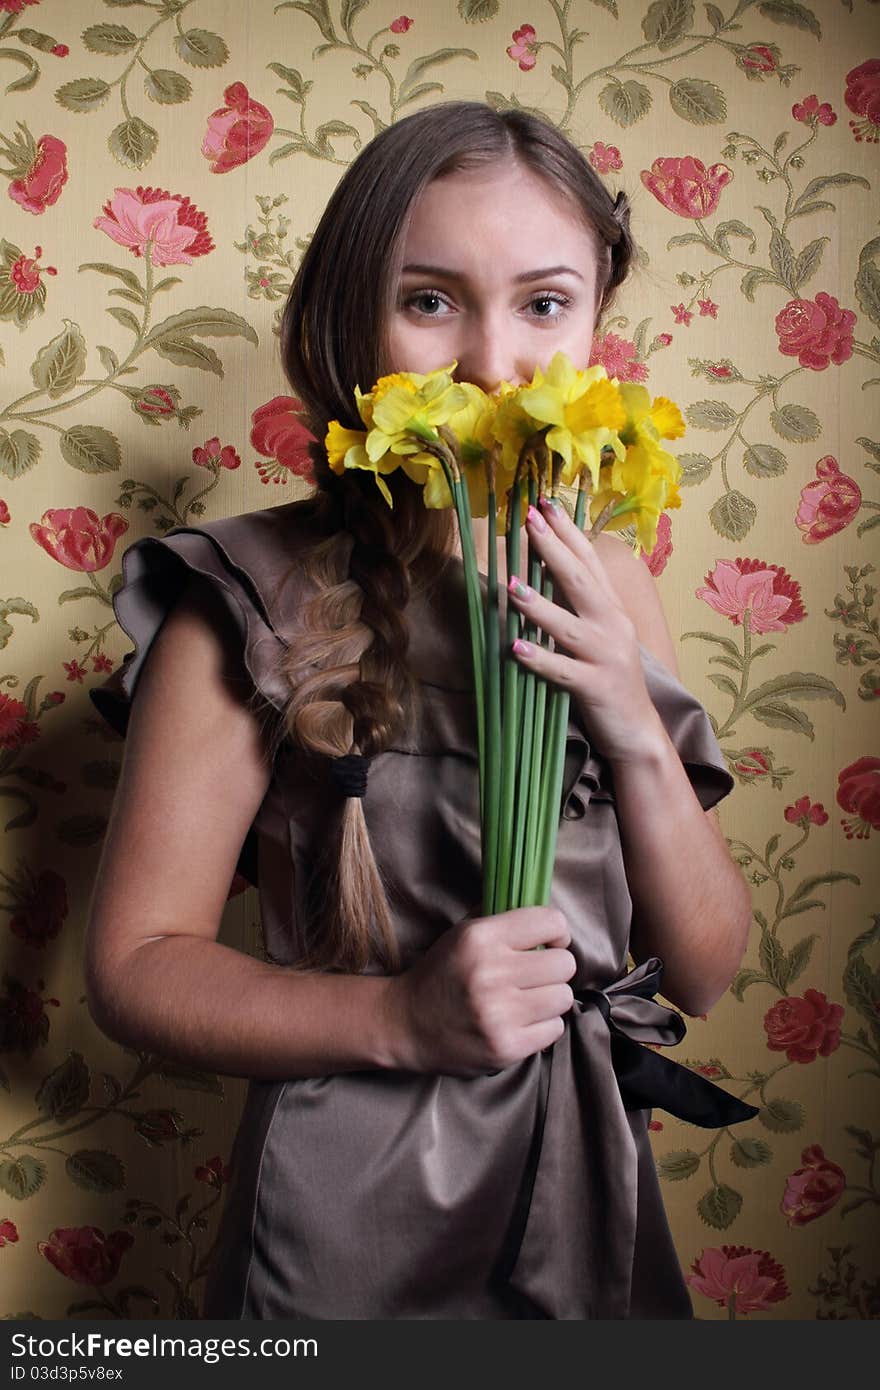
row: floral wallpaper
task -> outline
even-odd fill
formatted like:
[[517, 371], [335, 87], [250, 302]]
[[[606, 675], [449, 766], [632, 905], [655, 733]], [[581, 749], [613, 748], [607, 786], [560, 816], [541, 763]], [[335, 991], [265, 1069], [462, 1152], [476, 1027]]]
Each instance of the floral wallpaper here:
[[[538, 109], [571, 135], [611, 187], [629, 193], [641, 261], [593, 343], [593, 362], [683, 403], [684, 506], [645, 558], [660, 588], [686, 684], [706, 705], [737, 786], [720, 807], [723, 829], [753, 893], [754, 932], [742, 969], [709, 1018], [690, 1020], [682, 1061], [760, 1107], [756, 1119], [731, 1131], [700, 1131], [655, 1111], [651, 1134], [677, 1247], [699, 1319], [862, 1319], [880, 1317], [880, 953], [877, 539], [880, 534], [880, 234], [880, 7], [869, 0], [408, 0], [405, 15], [382, 0], [0, 0], [0, 554], [0, 808], [2, 812], [0, 1044], [4, 1106], [0, 1140], [0, 1282], [4, 1317], [191, 1318], [197, 1311], [245, 1084], [111, 1044], [92, 1024], [83, 996], [81, 945], [88, 897], [123, 750], [87, 697], [130, 647], [111, 610], [124, 547], [137, 537], [296, 498], [310, 485], [295, 406], [278, 365], [277, 314], [316, 219], [340, 174], [373, 133], [426, 103], [459, 96]], [[256, 894], [238, 879], [229, 892], [222, 939], [252, 953], [261, 951]]]

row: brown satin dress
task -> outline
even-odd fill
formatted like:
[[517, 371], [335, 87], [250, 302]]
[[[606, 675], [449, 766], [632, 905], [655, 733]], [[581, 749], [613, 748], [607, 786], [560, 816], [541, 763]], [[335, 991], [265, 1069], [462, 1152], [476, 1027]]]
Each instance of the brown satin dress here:
[[[201, 1311], [210, 1319], [498, 1319], [691, 1318], [692, 1307], [669, 1231], [648, 1138], [649, 1109], [624, 1110], [610, 1056], [608, 1010], [618, 1030], [641, 1043], [668, 1044], [678, 1039], [673, 1011], [631, 989], [657, 966], [649, 961], [629, 972], [627, 951], [632, 914], [609, 767], [591, 748], [578, 715], [568, 726], [564, 788], [552, 900], [567, 916], [578, 969], [570, 984], [603, 992], [602, 1010], [577, 999], [557, 1044], [510, 1067], [472, 1079], [377, 1069], [303, 1079], [251, 1081], [231, 1157], [232, 1173]], [[371, 763], [364, 810], [378, 865], [386, 878], [404, 962], [415, 960], [446, 929], [474, 912], [481, 896], [476, 732], [463, 568], [454, 558], [430, 597], [409, 604], [410, 664], [418, 677], [423, 704], [417, 725]], [[277, 710], [285, 703], [285, 687], [276, 665], [295, 632], [304, 590], [296, 572], [279, 592], [279, 579], [296, 558], [298, 519], [288, 504], [137, 540], [123, 554], [123, 584], [113, 599], [117, 619], [136, 646], [119, 669], [90, 693], [99, 712], [123, 734], [142, 662], [191, 571], [207, 577], [227, 603], [255, 689]], [[272, 781], [243, 847], [239, 868], [258, 883], [265, 951], [279, 965], [291, 964], [307, 913], [312, 864], [337, 794], [326, 778], [306, 774], [297, 750], [283, 743], [274, 761]], [[704, 809], [713, 806], [734, 786], [702, 705], [642, 646], [645, 683]]]

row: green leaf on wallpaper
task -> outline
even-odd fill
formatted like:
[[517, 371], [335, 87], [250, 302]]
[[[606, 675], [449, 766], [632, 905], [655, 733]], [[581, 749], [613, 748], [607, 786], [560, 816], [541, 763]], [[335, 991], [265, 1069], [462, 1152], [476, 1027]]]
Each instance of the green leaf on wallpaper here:
[[172, 335], [150, 344], [159, 355], [178, 365], [191, 367], [212, 372], [220, 377], [224, 375], [222, 361], [216, 352], [206, 344], [199, 342], [193, 337], [183, 334]]
[[229, 50], [223, 39], [215, 33], [198, 28], [193, 28], [175, 36], [174, 43], [178, 56], [192, 66], [203, 68], [212, 68], [225, 64], [229, 57]]
[[772, 272], [761, 267], [756, 267], [745, 274], [740, 285], [741, 290], [746, 299], [751, 303], [755, 303], [755, 290], [758, 285], [764, 283], [777, 284], [777, 278]]
[[821, 25], [811, 10], [793, 0], [762, 0], [758, 8], [761, 14], [775, 22], [788, 24], [801, 29], [810, 31], [819, 40], [822, 35]]
[[140, 336], [142, 325], [135, 315], [129, 310], [121, 306], [109, 306], [105, 311], [124, 326], [130, 329], [136, 336]]
[[761, 966], [769, 980], [784, 992], [787, 986], [787, 963], [784, 948], [777, 938], [768, 932], [763, 932], [759, 948], [759, 958]]
[[805, 1120], [805, 1109], [799, 1102], [780, 1098], [772, 1099], [767, 1105], [760, 1108], [757, 1118], [766, 1128], [776, 1133], [784, 1133], [795, 1132], [803, 1127]]
[[343, 27], [346, 31], [350, 30], [352, 23], [361, 10], [369, 6], [370, 0], [343, 0], [341, 10], [341, 22]]
[[321, 154], [333, 157], [335, 152], [330, 142], [330, 136], [343, 136], [352, 138], [354, 150], [360, 150], [361, 142], [360, 133], [355, 126], [340, 120], [331, 120], [318, 126], [315, 132], [314, 142], [316, 147]]
[[677, 455], [681, 469], [680, 486], [693, 486], [702, 482], [712, 474], [712, 462], [706, 455], [699, 453], [689, 453]]
[[82, 472], [94, 474], [118, 470], [121, 466], [122, 457], [118, 438], [104, 427], [93, 425], [75, 425], [68, 428], [60, 437], [59, 446], [62, 456], [68, 464]]
[[704, 1223], [715, 1229], [725, 1229], [731, 1225], [738, 1215], [742, 1206], [742, 1197], [739, 1192], [725, 1184], [719, 1184], [708, 1190], [701, 1198], [697, 1205], [697, 1211]]
[[154, 69], [144, 79], [145, 91], [150, 98], [159, 104], [166, 105], [178, 104], [187, 101], [192, 94], [192, 85], [184, 75], [172, 70]]
[[772, 1161], [773, 1154], [771, 1148], [765, 1141], [758, 1139], [743, 1137], [734, 1140], [731, 1146], [730, 1156], [733, 1163], [740, 1167], [754, 1167], [767, 1164]]
[[788, 403], [779, 410], [773, 411], [770, 416], [770, 421], [773, 427], [780, 436], [791, 442], [806, 442], [818, 438], [821, 433], [821, 425], [817, 416], [807, 407], [793, 403]]
[[[803, 972], [810, 960], [814, 943], [818, 938], [817, 934], [813, 934], [802, 939], [793, 946], [787, 957], [787, 977], [789, 985], [795, 981]], [[824, 903], [817, 904], [824, 909]], [[783, 912], [782, 916], [791, 915]]]
[[750, 253], [754, 253], [757, 244], [757, 240], [753, 230], [739, 219], [729, 219], [719, 224], [714, 230], [713, 237], [715, 242], [722, 250], [725, 255], [731, 254], [728, 239], [733, 234], [750, 240]]
[[718, 431], [731, 428], [735, 425], [738, 418], [736, 412], [725, 401], [709, 399], [703, 399], [692, 403], [686, 407], [686, 416], [689, 423], [695, 427]]
[[657, 1161], [657, 1169], [660, 1177], [668, 1181], [680, 1181], [689, 1178], [699, 1169], [701, 1160], [699, 1154], [693, 1151], [686, 1150], [671, 1151], [659, 1157]]
[[8, 432], [0, 427], [0, 474], [14, 481], [35, 465], [41, 455], [41, 447], [38, 437], [20, 429]]
[[802, 286], [813, 277], [821, 264], [824, 245], [831, 242], [828, 236], [822, 236], [809, 243], [799, 254], [795, 265], [793, 278], [795, 292], [799, 293]]
[[873, 925], [853, 940], [848, 950], [848, 959], [860, 954], [869, 946], [880, 940], [880, 913], [874, 915]]
[[111, 89], [109, 84], [102, 79], [86, 76], [64, 84], [56, 90], [55, 99], [62, 106], [70, 111], [81, 112], [90, 111], [98, 108], [106, 101]]
[[219, 1096], [224, 1094], [223, 1082], [216, 1074], [202, 1071], [167, 1058], [157, 1059], [157, 1074], [162, 1079], [181, 1089], [198, 1091]]
[[848, 881], [858, 885], [861, 880], [855, 875], [844, 871], [830, 870], [821, 874], [808, 876], [801, 881], [789, 897], [785, 906], [786, 911], [791, 907], [809, 897], [817, 887], [836, 882]]
[[120, 1159], [111, 1151], [96, 1149], [81, 1149], [67, 1156], [65, 1167], [68, 1175], [78, 1186], [90, 1191], [104, 1193], [121, 1190], [125, 1185], [125, 1168]]
[[793, 293], [794, 289], [794, 278], [795, 252], [788, 238], [782, 233], [778, 227], [774, 227], [771, 235], [769, 251], [771, 265], [782, 284]]
[[5, 86], [4, 93], [10, 93], [16, 91], [27, 91], [35, 86], [40, 75], [40, 67], [29, 54], [12, 48], [8, 48], [3, 51], [3, 56], [24, 66], [27, 70], [22, 76]]
[[361, 100], [355, 100], [350, 102], [369, 116], [373, 123], [375, 134], [387, 127], [387, 122], [385, 122], [376, 109], [368, 102]]
[[847, 1000], [876, 1030], [880, 1024], [880, 972], [873, 972], [863, 956], [854, 956], [848, 961], [843, 977], [843, 986]]
[[709, 513], [709, 520], [716, 531], [725, 538], [736, 541], [742, 540], [748, 533], [756, 520], [757, 510], [752, 500], [736, 490], [731, 490], [720, 497], [713, 505]]
[[727, 676], [720, 673], [710, 673], [708, 679], [720, 690], [736, 699], [739, 693], [737, 685]]
[[814, 736], [814, 727], [812, 722], [804, 712], [780, 700], [768, 700], [759, 705], [751, 708], [752, 715], [761, 722], [769, 726], [803, 734], [812, 740]]
[[256, 346], [258, 339], [256, 332], [246, 320], [232, 311], [224, 308], [200, 306], [170, 316], [153, 327], [144, 340], [145, 346], [151, 346], [182, 333], [198, 336], [242, 336]]
[[662, 51], [675, 45], [692, 26], [694, 22], [694, 7], [693, 0], [654, 0], [646, 12], [642, 20], [642, 30], [646, 40], [654, 44]]
[[599, 104], [604, 112], [619, 125], [627, 129], [648, 114], [652, 104], [652, 97], [649, 89], [641, 83], [631, 80], [624, 82], [613, 82], [604, 87], [599, 94]]
[[730, 991], [738, 1001], [743, 1002], [744, 991], [751, 985], [759, 982], [768, 983], [763, 972], [747, 968], [741, 968], [737, 972], [730, 986]]
[[53, 400], [72, 389], [80, 375], [84, 372], [86, 364], [86, 343], [78, 324], [64, 318], [64, 327], [61, 332], [40, 350], [30, 369], [35, 386], [46, 392]]
[[441, 48], [413, 60], [401, 82], [398, 95], [398, 106], [414, 98], [416, 85], [427, 71], [436, 65], [446, 63], [458, 57], [465, 57], [477, 61], [479, 56], [475, 51], [465, 48]]
[[714, 31], [718, 32], [726, 22], [725, 17], [719, 8], [713, 4], [704, 4], [704, 8], [706, 12], [707, 18]]
[[289, 90], [285, 90], [284, 94], [288, 96], [294, 101], [302, 103], [313, 84], [304, 80], [301, 74], [298, 70], [276, 62], [268, 65], [269, 69], [288, 84]]
[[88, 27], [83, 32], [81, 37], [86, 48], [95, 53], [114, 55], [130, 51], [138, 42], [138, 36], [126, 26], [108, 23], [100, 23]]
[[778, 476], [786, 471], [788, 461], [785, 455], [778, 449], [771, 445], [759, 443], [749, 446], [743, 457], [743, 464], [745, 469], [750, 475], [760, 478]]
[[864, 246], [860, 254], [859, 267], [854, 283], [855, 291], [863, 312], [876, 324], [880, 324], [880, 269], [870, 258], [880, 253], [880, 237]]
[[131, 269], [113, 265], [109, 263], [97, 262], [99, 263], [83, 263], [78, 267], [78, 271], [92, 270], [105, 275], [119, 278], [128, 289], [139, 294], [143, 297], [143, 286], [138, 276]]
[[158, 146], [159, 136], [156, 130], [136, 116], [122, 122], [111, 131], [107, 141], [110, 152], [118, 162], [129, 168], [140, 169], [151, 159]]
[[844, 711], [846, 707], [845, 697], [836, 685], [820, 673], [793, 671], [774, 678], [749, 692], [744, 707], [749, 708], [753, 703], [763, 702], [768, 696], [789, 695], [799, 700], [808, 699], [830, 699]]
[[669, 98], [672, 108], [679, 116], [695, 125], [702, 125], [721, 122], [727, 118], [727, 106], [723, 91], [715, 83], [693, 78], [684, 78], [674, 83], [669, 89]]
[[80, 1051], [71, 1050], [66, 1059], [44, 1078], [35, 1095], [35, 1103], [39, 1111], [55, 1120], [67, 1120], [77, 1114], [88, 1101], [90, 1092], [90, 1070]]
[[19, 41], [42, 52], [51, 52], [57, 45], [57, 40], [52, 36], [31, 28], [16, 28], [14, 37]]
[[499, 9], [499, 0], [458, 0], [458, 13], [467, 23], [481, 23], [496, 16]]
[[283, 3], [277, 4], [274, 8], [275, 13], [287, 9], [295, 9], [310, 16], [317, 25], [322, 35], [331, 46], [338, 46], [340, 42], [334, 30], [329, 11], [327, 0], [283, 0]]
[[23, 1200], [34, 1195], [42, 1185], [46, 1177], [47, 1170], [45, 1164], [29, 1155], [22, 1155], [15, 1159], [0, 1161], [0, 1189], [15, 1200]]

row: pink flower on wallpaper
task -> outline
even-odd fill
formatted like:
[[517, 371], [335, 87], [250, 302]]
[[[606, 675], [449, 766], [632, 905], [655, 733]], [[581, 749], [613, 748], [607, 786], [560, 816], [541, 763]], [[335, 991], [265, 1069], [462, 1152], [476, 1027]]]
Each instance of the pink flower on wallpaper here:
[[0, 692], [0, 747], [16, 747], [20, 741], [20, 730], [28, 715], [27, 708], [24, 703], [5, 694]]
[[783, 355], [797, 356], [801, 366], [819, 370], [825, 370], [832, 361], [838, 365], [852, 357], [852, 330], [857, 318], [852, 310], [842, 309], [834, 296], [820, 290], [814, 300], [798, 299], [790, 300], [776, 316], [775, 325], [779, 341], [778, 348]]
[[257, 463], [257, 471], [263, 483], [286, 481], [286, 472], [290, 472], [314, 482], [312, 462], [308, 450], [309, 443], [315, 443], [315, 438], [304, 424], [301, 417], [302, 403], [296, 398], [288, 396], [276, 396], [252, 413], [251, 443], [258, 452], [274, 462], [270, 464]]
[[220, 468], [233, 469], [239, 468], [242, 460], [232, 445], [221, 446], [219, 437], [214, 437], [206, 441], [204, 447], [195, 447], [192, 452], [192, 461], [198, 465], [218, 472]]
[[242, 165], [261, 151], [269, 141], [274, 129], [274, 120], [268, 108], [249, 96], [248, 88], [240, 81], [227, 86], [224, 92], [225, 105], [211, 113], [200, 152], [210, 161], [211, 173], [224, 173]]
[[146, 245], [150, 241], [152, 264], [160, 266], [191, 263], [195, 257], [207, 254], [215, 248], [207, 229], [207, 218], [184, 196], [153, 188], [139, 186], [135, 189], [117, 188], [112, 199], [103, 206], [104, 216], [96, 218], [93, 225], [139, 257], [143, 256]]
[[601, 141], [595, 141], [588, 153], [589, 163], [601, 174], [605, 174], [619, 170], [624, 166], [619, 149], [615, 146], [605, 144]]
[[779, 49], [774, 45], [753, 44], [741, 48], [736, 51], [736, 63], [741, 69], [763, 76], [775, 72], [779, 65]]
[[693, 317], [693, 312], [688, 310], [682, 301], [677, 305], [671, 305], [670, 307], [675, 316], [675, 323], [683, 323], [688, 327]]
[[390, 26], [390, 31], [396, 34], [407, 33], [414, 23], [413, 19], [405, 15], [401, 15], [393, 21]]
[[880, 58], [867, 60], [846, 74], [847, 86], [844, 99], [848, 109], [865, 118], [860, 121], [848, 121], [856, 142], [878, 143], [880, 139]]
[[787, 1178], [785, 1190], [779, 1207], [791, 1226], [802, 1226], [826, 1213], [837, 1204], [846, 1186], [845, 1171], [838, 1165], [825, 1157], [822, 1147], [815, 1144], [804, 1148], [801, 1157], [801, 1166]]
[[96, 1287], [107, 1284], [117, 1276], [122, 1257], [135, 1241], [129, 1232], [118, 1230], [108, 1235], [92, 1225], [78, 1228], [55, 1228], [47, 1241], [38, 1242], [38, 1250], [62, 1275], [78, 1283]]
[[203, 1182], [219, 1189], [228, 1181], [231, 1175], [231, 1169], [222, 1163], [221, 1157], [217, 1155], [208, 1161], [207, 1165], [195, 1167], [194, 1174], [197, 1181]]
[[63, 141], [51, 135], [44, 135], [37, 141], [35, 157], [29, 167], [12, 180], [9, 187], [9, 196], [25, 210], [38, 216], [57, 201], [68, 179], [67, 148]]
[[842, 809], [851, 813], [850, 818], [840, 818], [847, 838], [868, 839], [871, 829], [880, 830], [880, 759], [866, 755], [857, 759], [838, 774], [837, 803]]
[[38, 264], [39, 260], [42, 255], [42, 247], [36, 246], [33, 259], [22, 254], [11, 263], [8, 273], [8, 280], [18, 294], [32, 294], [40, 287], [41, 281], [40, 277], [43, 273], [53, 276], [57, 275], [57, 269], [52, 266], [43, 267]]
[[14, 907], [9, 924], [11, 931], [28, 945], [37, 948], [44, 948], [49, 941], [57, 937], [68, 914], [68, 897], [66, 883], [63, 877], [53, 870], [45, 869], [37, 877], [30, 872], [13, 885]]
[[648, 373], [647, 364], [637, 361], [637, 350], [633, 341], [624, 339], [611, 332], [593, 338], [589, 360], [589, 366], [600, 365], [605, 367], [609, 378], [616, 376], [619, 380], [639, 382], [646, 380]]
[[521, 70], [528, 71], [534, 68], [537, 58], [536, 31], [532, 25], [526, 23], [512, 33], [514, 43], [505, 50], [509, 57], [518, 63]]
[[0, 500], [0, 524], [8, 524], [11, 520], [11, 516], [8, 505], [4, 500]]
[[860, 488], [853, 478], [841, 473], [837, 460], [829, 454], [816, 463], [817, 478], [802, 488], [795, 524], [804, 532], [803, 543], [817, 544], [845, 528], [857, 515], [862, 499]]
[[34, 539], [55, 560], [69, 569], [82, 572], [93, 572], [105, 568], [112, 559], [117, 539], [130, 527], [128, 521], [119, 514], [109, 513], [101, 520], [92, 509], [80, 506], [75, 508], [48, 509], [43, 515], [39, 524], [31, 522], [29, 529]]
[[784, 808], [784, 817], [787, 822], [797, 825], [801, 822], [813, 824], [820, 826], [826, 824], [829, 818], [823, 807], [822, 803], [811, 803], [809, 796], [803, 796], [792, 805]]
[[82, 683], [83, 679], [87, 673], [87, 668], [80, 665], [75, 657], [71, 662], [63, 662], [62, 664], [67, 674], [67, 680]]
[[782, 567], [758, 560], [738, 558], [734, 560], [718, 560], [713, 570], [705, 576], [706, 586], [696, 590], [696, 596], [704, 600], [717, 612], [729, 618], [737, 625], [742, 625], [746, 611], [750, 612], [750, 632], [758, 634], [783, 630], [807, 616], [800, 595], [800, 585], [790, 577]]
[[792, 107], [792, 115], [797, 121], [807, 124], [819, 124], [830, 126], [837, 122], [837, 117], [829, 103], [825, 102], [820, 104], [816, 95], [812, 94], [799, 103], [795, 103]]
[[40, 3], [40, 0], [0, 0], [0, 12], [15, 13], [21, 13], [25, 4], [31, 5]]
[[[16, 1243], [19, 1239], [19, 1235], [14, 1222], [7, 1218], [0, 1220], [0, 1247], [10, 1243]], [[0, 4], [0, 10], [4, 7]]]
[[733, 766], [738, 775], [746, 782], [756, 782], [767, 776], [772, 776], [772, 765], [769, 755], [769, 750], [763, 750], [755, 748], [750, 748], [743, 751], [737, 758], [733, 759]]
[[662, 512], [658, 519], [656, 541], [653, 549], [649, 552], [641, 551], [641, 558], [647, 565], [652, 575], [656, 578], [662, 573], [672, 552], [672, 526], [670, 518], [667, 512]]
[[686, 1281], [699, 1292], [725, 1309], [731, 1306], [738, 1315], [767, 1310], [775, 1303], [790, 1296], [783, 1267], [770, 1256], [769, 1252], [744, 1246], [723, 1245], [704, 1249], [691, 1267], [692, 1273], [686, 1276]]
[[808, 987], [803, 997], [791, 996], [782, 998], [767, 1011], [763, 1020], [769, 1050], [785, 1052], [789, 1061], [804, 1064], [813, 1063], [818, 1056], [827, 1057], [840, 1045], [840, 1029], [844, 1011], [842, 1005], [829, 1002], [823, 992]]
[[692, 219], [710, 216], [718, 207], [721, 191], [733, 177], [733, 171], [724, 164], [716, 163], [707, 170], [701, 160], [690, 155], [683, 157], [659, 157], [654, 160], [650, 170], [641, 170], [640, 176], [643, 183], [662, 205], [677, 215]]
[[713, 319], [717, 317], [718, 304], [708, 298], [697, 301], [700, 312], [700, 316], [711, 316]]

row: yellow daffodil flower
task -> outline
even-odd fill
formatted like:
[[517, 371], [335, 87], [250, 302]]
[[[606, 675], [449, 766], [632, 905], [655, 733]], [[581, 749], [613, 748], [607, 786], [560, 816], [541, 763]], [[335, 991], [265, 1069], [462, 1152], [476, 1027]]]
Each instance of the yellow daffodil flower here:
[[601, 449], [608, 445], [621, 460], [625, 452], [618, 433], [627, 419], [617, 380], [608, 378], [604, 366], [598, 365], [578, 371], [564, 353], [556, 352], [546, 372], [536, 369], [532, 383], [516, 391], [516, 400], [537, 429], [549, 424], [545, 437], [547, 447], [560, 455], [564, 462], [561, 478], [564, 485], [573, 485], [581, 469], [586, 465], [590, 472], [594, 490], [598, 487]]

